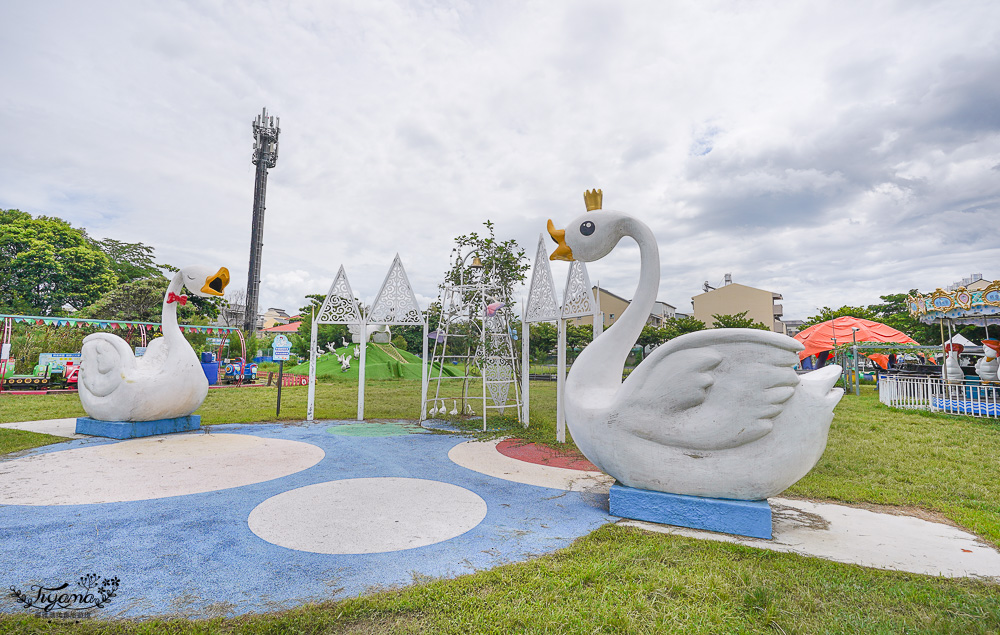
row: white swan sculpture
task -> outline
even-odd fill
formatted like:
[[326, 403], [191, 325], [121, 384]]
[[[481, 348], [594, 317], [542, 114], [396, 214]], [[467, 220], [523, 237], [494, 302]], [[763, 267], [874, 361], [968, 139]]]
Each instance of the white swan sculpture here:
[[192, 294], [204, 297], [221, 296], [229, 280], [229, 271], [224, 267], [214, 272], [204, 266], [190, 266], [179, 270], [172, 279], [163, 300], [162, 317], [163, 336], [150, 342], [144, 355], [136, 358], [129, 344], [119, 337], [109, 333], [97, 333], [87, 336], [82, 343], [79, 394], [83, 407], [91, 418], [106, 421], [148, 421], [188, 416], [203, 403], [208, 391], [208, 382], [196, 354], [179, 330], [176, 313], [177, 303], [184, 304], [187, 298], [179, 294], [185, 285]]
[[575, 218], [565, 230], [557, 230], [549, 219], [549, 233], [558, 244], [550, 259], [595, 261], [607, 255], [625, 235], [639, 243], [641, 269], [635, 297], [614, 325], [584, 348], [571, 369], [565, 384], [565, 419], [577, 446], [590, 461], [627, 487], [686, 495], [756, 501], [778, 494], [805, 475], [818, 461], [824, 451], [833, 411], [844, 391], [833, 387], [841, 372], [835, 365], [799, 377], [794, 370], [801, 344], [786, 335], [751, 329], [713, 329], [684, 335], [658, 347], [622, 382], [623, 366], [653, 307], [659, 286], [660, 266], [656, 241], [647, 225], [626, 213], [600, 210]]

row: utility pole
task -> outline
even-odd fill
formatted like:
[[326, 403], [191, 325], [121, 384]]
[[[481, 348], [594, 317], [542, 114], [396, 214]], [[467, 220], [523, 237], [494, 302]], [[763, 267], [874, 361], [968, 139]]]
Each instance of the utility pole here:
[[269, 117], [265, 107], [253, 122], [254, 143], [252, 161], [256, 168], [250, 255], [244, 322], [244, 330], [251, 336], [255, 336], [257, 325], [257, 311], [258, 307], [266, 189], [268, 170], [276, 165], [278, 150], [278, 138], [280, 131], [280, 118]]

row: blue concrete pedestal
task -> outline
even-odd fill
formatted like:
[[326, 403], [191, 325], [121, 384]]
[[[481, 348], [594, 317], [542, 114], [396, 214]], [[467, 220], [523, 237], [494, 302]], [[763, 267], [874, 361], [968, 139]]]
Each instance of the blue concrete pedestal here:
[[772, 523], [771, 510], [767, 501], [750, 501], [699, 497], [644, 490], [624, 486], [616, 482], [610, 489], [610, 514], [620, 517], [658, 523], [766, 539], [772, 539]]
[[106, 437], [118, 439], [127, 439], [195, 430], [200, 428], [200, 415], [189, 415], [188, 416], [148, 421], [105, 421], [83, 417], [77, 418], [76, 434]]

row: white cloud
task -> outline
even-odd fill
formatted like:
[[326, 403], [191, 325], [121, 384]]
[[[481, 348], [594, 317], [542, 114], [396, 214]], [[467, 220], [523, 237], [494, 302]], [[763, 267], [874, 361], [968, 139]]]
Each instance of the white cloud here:
[[[62, 217], [94, 234], [153, 245], [160, 260], [179, 265], [196, 260], [230, 267], [234, 287], [245, 286], [253, 193], [250, 122], [264, 105], [282, 120], [281, 152], [268, 184], [261, 305], [297, 310], [307, 293], [323, 293], [342, 263], [358, 295], [372, 299], [398, 251], [422, 303], [435, 296], [454, 238], [494, 220], [499, 238], [515, 237], [530, 256], [549, 216], [559, 225], [582, 212], [581, 190], [603, 187], [606, 207], [631, 211], [651, 224], [660, 241], [663, 264], [661, 299], [684, 309], [704, 282], [731, 271], [737, 281], [783, 293], [786, 317], [807, 317], [817, 306], [873, 303], [879, 294], [943, 285], [976, 271], [1000, 279], [990, 230], [1000, 202], [1000, 103], [998, 37], [1000, 6], [970, 1], [907, 3], [818, 2], [607, 3], [263, 2], [249, 4], [69, 2], [11, 4], [0, 27], [5, 152], [0, 153], [0, 206]], [[637, 263], [625, 243], [617, 253], [591, 267], [591, 277], [622, 296], [631, 297]]]

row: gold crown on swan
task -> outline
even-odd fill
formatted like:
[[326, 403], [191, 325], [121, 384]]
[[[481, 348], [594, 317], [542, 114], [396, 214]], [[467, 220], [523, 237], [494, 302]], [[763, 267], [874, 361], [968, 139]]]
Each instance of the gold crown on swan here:
[[603, 194], [601, 189], [590, 190], [584, 192], [584, 196], [586, 207], [588, 212], [590, 211], [599, 210], [602, 208]]

